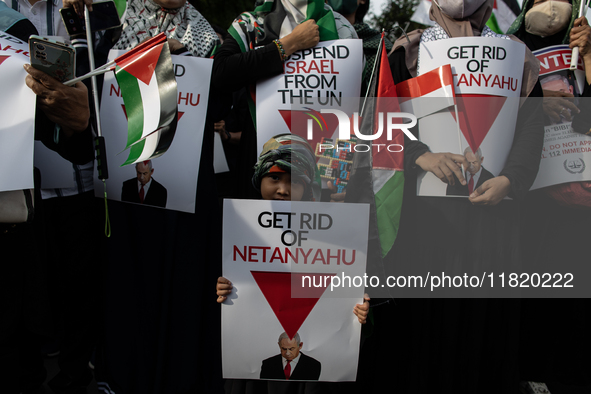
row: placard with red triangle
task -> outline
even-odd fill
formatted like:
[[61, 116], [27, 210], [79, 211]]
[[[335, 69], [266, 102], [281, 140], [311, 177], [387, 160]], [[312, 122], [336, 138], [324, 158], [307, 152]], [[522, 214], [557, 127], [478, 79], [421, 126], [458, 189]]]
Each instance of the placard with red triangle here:
[[[310, 108], [302, 110], [278, 110], [289, 129], [291, 133], [295, 134], [307, 140], [311, 147], [315, 149], [318, 143], [321, 141], [322, 137], [331, 138], [339, 124], [338, 119], [335, 114], [322, 114], [319, 112]], [[313, 137], [311, 140], [307, 138], [308, 120], [312, 120], [313, 129]]]
[[[309, 276], [316, 279], [315, 283], [322, 283], [323, 278], [327, 276], [333, 277], [336, 274], [299, 273], [283, 272], [251, 271], [252, 276], [272, 309], [289, 338], [293, 338], [321, 297], [326, 289], [327, 285], [331, 283], [330, 280], [323, 282], [324, 286], [305, 288], [300, 287], [298, 291], [297, 286], [302, 284], [302, 276]], [[305, 291], [305, 298], [292, 298], [292, 289], [297, 292]]]
[[[476, 94], [457, 94], [456, 99], [458, 114], [460, 121], [460, 128], [469, 145], [473, 152], [477, 151], [499, 114], [503, 106], [506, 101], [507, 97], [499, 96]], [[451, 108], [449, 110], [456, 121], [455, 109]]]

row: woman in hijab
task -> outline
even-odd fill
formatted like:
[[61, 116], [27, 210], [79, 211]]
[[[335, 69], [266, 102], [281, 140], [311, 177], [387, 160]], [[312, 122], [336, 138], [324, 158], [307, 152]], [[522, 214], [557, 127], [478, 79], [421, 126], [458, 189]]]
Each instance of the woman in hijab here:
[[[203, 284], [208, 288], [218, 276], [221, 246], [221, 216], [217, 205], [213, 167], [213, 132], [204, 134], [195, 203], [195, 214], [155, 208], [147, 206], [110, 201], [108, 209], [113, 233], [105, 242], [101, 300], [102, 304], [99, 344], [96, 351], [95, 378], [101, 392], [164, 394], [186, 392], [220, 392], [222, 383], [219, 368], [219, 325], [210, 323], [220, 319], [216, 306], [204, 301]], [[102, 40], [101, 44], [118, 49], [131, 49], [146, 39], [164, 31], [167, 35], [171, 52], [210, 58], [219, 41], [215, 31], [193, 6], [185, 0], [129, 0], [120, 37], [113, 45]], [[208, 117], [205, 130], [213, 130], [213, 124]], [[176, 39], [176, 48], [170, 43]]]
[[320, 41], [339, 39], [357, 38], [355, 31], [349, 22], [338, 13], [333, 13], [331, 8], [321, 0], [257, 0], [254, 11], [243, 13], [236, 18], [229, 29], [230, 35], [216, 54], [214, 61], [211, 91], [226, 94], [246, 86], [250, 88], [249, 103], [252, 120], [243, 118], [244, 128], [240, 143], [239, 170], [236, 175], [240, 197], [257, 198], [257, 194], [250, 184], [257, 155], [255, 108], [255, 85], [258, 80], [283, 73], [283, 62], [294, 52], [313, 47]]
[[[591, 366], [585, 357], [591, 347], [591, 341], [588, 334], [590, 305], [588, 299], [528, 299], [523, 301], [521, 353], [522, 380], [545, 382], [552, 393], [563, 385], [584, 387], [590, 383], [588, 372]], [[573, 268], [580, 267], [586, 256], [588, 225], [591, 221], [591, 182], [569, 182], [533, 191], [528, 197], [525, 221], [525, 254], [532, 266], [547, 267], [555, 272], [571, 272], [564, 265], [573, 263]], [[556, 45], [567, 44], [571, 48], [578, 47], [585, 66], [585, 80], [577, 104], [573, 103], [573, 94], [556, 91], [544, 90], [544, 109], [547, 115], [546, 124], [572, 122], [572, 127], [575, 132], [589, 135], [591, 124], [591, 86], [591, 29], [585, 17], [577, 18], [580, 2], [535, 0], [526, 0], [523, 4], [522, 11], [508, 31], [519, 38], [533, 51]], [[568, 81], [574, 78], [572, 71], [566, 71]], [[544, 317], [545, 324], [539, 325], [540, 316]], [[570, 245], [566, 249], [560, 245]]]
[[[534, 181], [538, 168], [543, 139], [543, 127], [536, 114], [542, 104], [533, 100], [522, 100], [513, 142], [505, 166], [498, 176], [484, 182], [481, 195], [468, 198], [416, 197], [416, 171], [431, 171], [445, 183], [465, 182], [460, 166], [468, 164], [464, 156], [450, 153], [434, 153], [420, 141], [405, 141], [405, 192], [399, 234], [394, 247], [386, 259], [399, 266], [421, 267], [432, 272], [468, 272], [477, 267], [484, 272], [514, 271], [520, 262], [519, 241], [519, 204], [515, 201], [503, 201], [504, 197], [523, 198]], [[507, 393], [518, 392], [517, 346], [518, 328], [506, 322], [518, 320], [520, 306], [516, 302], [501, 300], [450, 299], [404, 300], [398, 302], [397, 320], [411, 322], [393, 328], [393, 334], [409, 339], [404, 353], [410, 358], [399, 367], [406, 380], [400, 385], [415, 392], [452, 392]], [[437, 23], [431, 29], [414, 31], [397, 41], [389, 58], [394, 82], [399, 83], [429, 70], [419, 70], [419, 43], [459, 37], [495, 37], [515, 40], [515, 38], [494, 34], [485, 24], [492, 12], [494, 0], [438, 0], [431, 3], [430, 18]], [[526, 50], [521, 97], [542, 96], [541, 88], [537, 81], [539, 67], [531, 52]]]

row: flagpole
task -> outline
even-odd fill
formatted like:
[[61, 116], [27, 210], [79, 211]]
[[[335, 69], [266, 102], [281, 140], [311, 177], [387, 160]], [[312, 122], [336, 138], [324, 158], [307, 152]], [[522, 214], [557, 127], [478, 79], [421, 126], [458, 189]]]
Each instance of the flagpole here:
[[111, 67], [115, 65], [115, 61], [112, 61], [108, 63], [84, 75], [68, 81], [64, 82], [64, 85], [69, 86], [71, 86], [78, 82], [88, 78], [91, 77], [103, 74], [107, 72], [111, 71]]
[[[106, 148], [101, 125], [98, 94], [98, 87], [96, 75], [91, 75], [91, 82], [97, 129], [97, 137], [94, 138], [94, 142], [96, 155], [98, 178], [103, 181], [104, 189], [105, 219], [105, 236], [109, 238], [111, 234], [110, 221], [108, 212], [106, 178], [108, 180], [108, 170], [106, 156]], [[86, 4], [84, 12], [86, 31], [90, 72], [91, 73], [95, 71], [94, 52], [94, 46], [93, 33], [91, 27], [89, 15], [89, 10]]]
[[366, 89], [365, 96], [362, 107], [360, 113], [363, 118], [364, 115], [364, 110], [365, 106], [368, 96], [369, 92], [369, 88], [371, 85], [374, 77], [377, 64], [381, 56], [382, 47], [382, 43], [384, 39], [385, 34], [385, 30], [383, 29], [382, 31], [381, 38], [379, 43], [378, 52], [377, 52], [372, 71], [368, 85], [368, 89]]
[[[577, 46], [572, 49], [571, 63], [570, 66], [569, 70], [576, 70], [579, 58], [579, 47]], [[584, 15], [584, 11], [586, 4], [587, 0], [581, 0], [578, 17], [579, 18]]]
[[[463, 154], [461, 139], [461, 134], [459, 118], [458, 114], [457, 105], [454, 96], [454, 107], [456, 120], [458, 137], [459, 146], [460, 150], [460, 154]], [[463, 167], [463, 165], [461, 165], [462, 174], [465, 179], [465, 171]], [[456, 89], [455, 88], [452, 84], [452, 89]]]

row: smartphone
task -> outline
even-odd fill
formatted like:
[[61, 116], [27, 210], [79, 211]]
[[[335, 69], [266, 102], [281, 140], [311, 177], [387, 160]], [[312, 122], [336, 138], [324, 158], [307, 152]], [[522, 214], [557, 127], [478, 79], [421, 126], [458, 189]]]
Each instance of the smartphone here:
[[[121, 22], [114, 2], [113, 0], [109, 0], [105, 1], [92, 3], [93, 10], [89, 15], [91, 28], [93, 32], [111, 29], [121, 26]], [[59, 10], [63, 22], [69, 35], [85, 34], [86, 31], [84, 19], [79, 17], [73, 8], [63, 8]]]
[[62, 82], [75, 78], [75, 51], [72, 46], [42, 37], [33, 35], [29, 39], [30, 62], [33, 67], [44, 72]]

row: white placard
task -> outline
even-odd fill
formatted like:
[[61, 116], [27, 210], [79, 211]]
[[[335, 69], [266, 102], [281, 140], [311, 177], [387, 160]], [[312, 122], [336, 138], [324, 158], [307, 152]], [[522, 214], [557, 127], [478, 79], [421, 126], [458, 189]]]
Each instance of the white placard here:
[[[449, 152], [463, 155], [466, 148], [471, 147], [473, 151], [481, 150], [482, 155], [481, 168], [475, 175], [476, 182], [473, 186], [473, 191], [485, 181], [499, 174], [504, 166], [512, 144], [519, 107], [525, 51], [525, 45], [508, 39], [484, 37], [464, 37], [421, 43], [419, 52], [420, 62], [420, 72], [424, 73], [447, 64], [451, 65], [454, 78], [454, 88], [457, 98], [461, 132], [459, 136], [453, 107], [419, 120], [419, 136], [421, 141], [428, 145], [433, 152]], [[461, 187], [449, 187], [430, 172], [421, 174], [418, 180], [417, 194], [427, 196], [469, 196], [468, 185]]]
[[28, 44], [4, 32], [0, 32], [0, 84], [3, 93], [0, 99], [0, 116], [2, 120], [0, 124], [0, 166], [3, 170], [0, 174], [0, 191], [24, 189], [30, 189], [34, 187], [33, 174], [33, 156], [36, 95], [24, 84], [27, 73], [23, 68], [24, 63], [29, 63]]
[[[538, 173], [531, 190], [563, 183], [591, 180], [591, 136], [580, 134], [574, 131], [571, 123], [562, 118], [560, 122], [545, 127], [544, 145]], [[569, 70], [572, 51], [568, 45], [559, 45], [538, 50], [534, 52], [540, 63], [540, 82], [543, 90], [556, 90], [570, 93], [577, 97], [583, 92], [585, 77], [583, 59], [579, 58], [578, 68], [574, 72], [574, 80]], [[581, 98], [581, 100], [589, 100], [589, 98]], [[575, 100], [577, 106], [580, 101]]]
[[[301, 352], [321, 364], [320, 381], [352, 381], [356, 375], [361, 326], [352, 311], [355, 304], [362, 302], [364, 287], [359, 283], [365, 272], [369, 215], [369, 206], [362, 204], [347, 204], [253, 200], [225, 200], [224, 215], [223, 275], [233, 283], [234, 290], [222, 306], [222, 341], [223, 373], [225, 378], [260, 379], [264, 364], [281, 363], [278, 341], [281, 332], [297, 331], [303, 344]], [[300, 298], [302, 279], [306, 294], [315, 293], [319, 299], [311, 308], [292, 304], [301, 302], [308, 303], [311, 298]], [[333, 275], [339, 278], [354, 278], [351, 285], [330, 288]], [[312, 373], [302, 367], [301, 380], [314, 379]], [[281, 278], [292, 282], [280, 287]]]
[[[152, 161], [153, 173], [152, 179], [158, 182], [166, 191], [167, 196], [164, 208], [193, 213], [195, 208], [195, 202], [197, 182], [207, 109], [211, 72], [213, 61], [208, 59], [180, 56], [172, 56], [172, 60], [178, 87], [178, 109], [179, 117], [177, 129], [171, 146], [164, 155]], [[123, 183], [137, 178], [135, 165], [122, 166], [128, 155], [127, 151], [119, 154], [125, 147], [127, 139], [127, 121], [123, 108], [123, 100], [114, 73], [106, 73], [104, 81], [101, 108], [101, 121], [105, 139], [109, 170], [109, 179], [107, 183], [107, 197], [121, 202]], [[103, 187], [95, 175], [95, 192], [102, 197]], [[109, 55], [109, 61], [125, 52], [112, 50]]]
[[[258, 152], [262, 151], [263, 144], [277, 134], [293, 132], [306, 139], [306, 130], [291, 130], [282, 114], [295, 109], [305, 110], [311, 108], [316, 111], [325, 108], [339, 109], [349, 114], [359, 110], [358, 101], [351, 98], [359, 98], [363, 65], [363, 56], [362, 41], [357, 39], [321, 41], [316, 47], [296, 52], [284, 63], [284, 73], [258, 82], [256, 94], [256, 107]], [[330, 132], [326, 137], [332, 137], [338, 128]], [[311, 147], [315, 149], [315, 143], [310, 141]]]

